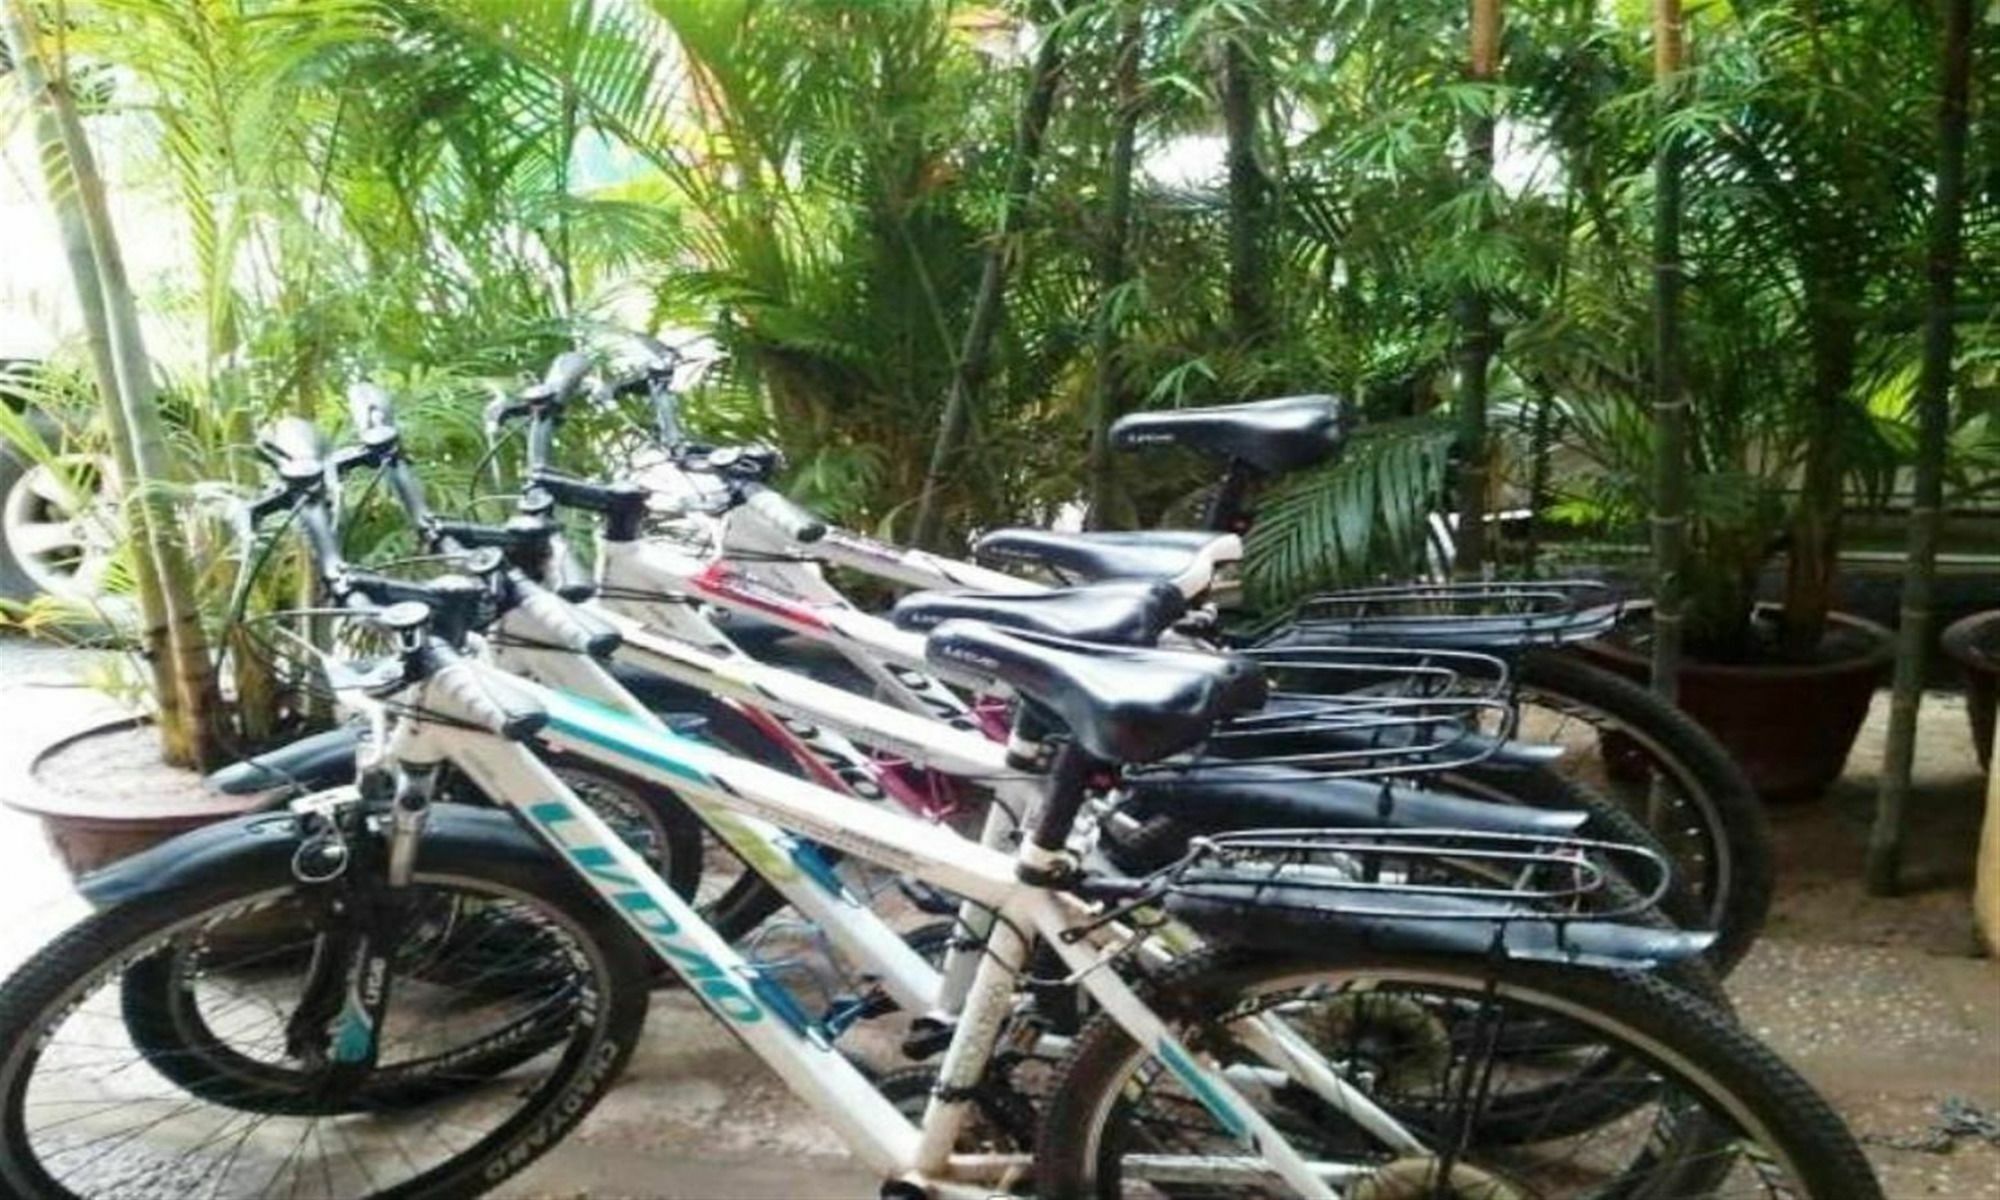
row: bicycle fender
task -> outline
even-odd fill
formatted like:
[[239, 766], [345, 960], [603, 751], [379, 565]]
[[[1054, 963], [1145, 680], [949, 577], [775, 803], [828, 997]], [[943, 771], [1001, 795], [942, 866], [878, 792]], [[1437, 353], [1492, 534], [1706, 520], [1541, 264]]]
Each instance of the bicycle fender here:
[[[291, 864], [300, 842], [297, 816], [287, 811], [252, 814], [200, 827], [86, 875], [78, 883], [78, 890], [96, 909], [131, 903], [220, 880], [291, 879]], [[505, 812], [453, 804], [436, 804], [429, 810], [418, 861], [548, 862], [549, 850]]]
[[1167, 816], [1200, 832], [1270, 828], [1438, 828], [1490, 833], [1554, 836], [1574, 833], [1589, 817], [1583, 812], [1532, 808], [1359, 779], [1303, 778], [1296, 769], [1256, 764], [1216, 765], [1128, 783], [1126, 811], [1139, 817]]
[[[1413, 894], [1373, 893], [1333, 901], [1324, 890], [1275, 885], [1253, 878], [1240, 881], [1208, 880], [1168, 893], [1166, 910], [1202, 934], [1221, 943], [1280, 953], [1339, 956], [1365, 950], [1541, 962], [1615, 970], [1648, 970], [1698, 957], [1715, 941], [1715, 934], [1588, 919], [1555, 919], [1530, 911], [1448, 897]], [[1477, 915], [1481, 907], [1490, 908], [1490, 915]]]
[[355, 752], [363, 734], [357, 727], [344, 725], [297, 740], [210, 773], [204, 781], [208, 789], [224, 794], [247, 795], [281, 788], [286, 798], [353, 782]]

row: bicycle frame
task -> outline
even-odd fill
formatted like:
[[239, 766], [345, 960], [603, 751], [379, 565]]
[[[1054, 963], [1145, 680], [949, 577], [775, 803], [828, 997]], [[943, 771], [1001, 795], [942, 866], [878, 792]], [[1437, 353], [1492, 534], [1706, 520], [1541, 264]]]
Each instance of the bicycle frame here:
[[[1304, 1196], [1333, 1196], [1327, 1184], [1366, 1168], [1307, 1164], [1241, 1095], [1224, 1073], [1200, 1061], [1106, 964], [1126, 947], [1132, 934], [1112, 924], [1092, 928], [1093, 914], [1074, 898], [1020, 881], [1016, 859], [932, 825], [723, 753], [636, 717], [510, 677], [501, 682], [540, 705], [548, 718], [537, 739], [543, 746], [645, 778], [701, 803], [757, 819], [963, 896], [997, 916], [940, 1071], [940, 1083], [919, 1126], [900, 1114], [800, 1011], [786, 993], [710, 928], [529, 746], [455, 724], [396, 719], [383, 744], [389, 762], [428, 764], [447, 759], [528, 826], [683, 980], [694, 995], [831, 1125], [870, 1168], [948, 1196], [988, 1197], [991, 1189], [962, 1184], [996, 1182], [1027, 1165], [1021, 1155], [965, 1155], [952, 1152], [969, 1113], [969, 1091], [984, 1072], [1011, 1006], [1014, 981], [1034, 940], [1045, 940], [1099, 1007], [1168, 1068], [1219, 1124]], [[485, 692], [483, 663], [463, 658], [436, 671], [398, 701], [474, 725], [481, 710], [465, 697]], [[884, 931], [855, 943], [876, 944], [893, 934], [868, 908], [856, 905], [830, 913], [836, 922]], [[1268, 1049], [1286, 1066], [1298, 1058], [1279, 1036]], [[1310, 1087], [1332, 1071], [1316, 1062], [1304, 1074]]]
[[[802, 760], [817, 767], [816, 778], [823, 785], [879, 804], [883, 789], [868, 787], [873, 761], [821, 722], [832, 722], [923, 767], [986, 781], [1002, 801], [988, 807], [981, 843], [998, 847], [1013, 833], [1013, 815], [1034, 805], [1040, 794], [1034, 778], [1010, 766], [1003, 748], [981, 735], [948, 727], [790, 672], [764, 666], [733, 648], [684, 605], [677, 608], [696, 636], [706, 627], [714, 641], [707, 646], [656, 636], [632, 621], [610, 613], [623, 635], [617, 659], [738, 705], [747, 715], [757, 714], [780, 743], [811, 748]], [[886, 926], [843, 921], [842, 916], [866, 905], [843, 885], [827, 860], [808, 844], [765, 822], [696, 801], [692, 806], [698, 818], [844, 953], [878, 965], [882, 985], [905, 1011], [952, 1021], [973, 983], [976, 956], [950, 948], [941, 973]], [[528, 609], [517, 607], [504, 614], [490, 644], [495, 664], [664, 732], [664, 724], [598, 661], [557, 648]], [[958, 917], [975, 939], [988, 935], [991, 914], [967, 908]]]

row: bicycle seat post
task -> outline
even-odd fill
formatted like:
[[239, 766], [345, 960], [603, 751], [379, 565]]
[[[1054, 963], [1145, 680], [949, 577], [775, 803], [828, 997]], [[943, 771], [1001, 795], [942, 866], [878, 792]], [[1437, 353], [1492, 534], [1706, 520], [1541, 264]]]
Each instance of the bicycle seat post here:
[[1075, 877], [1080, 865], [1066, 849], [1068, 838], [1085, 799], [1092, 757], [1072, 740], [1055, 738], [1057, 724], [1031, 701], [1020, 700], [1008, 747], [1009, 766], [1044, 775], [1046, 781], [1040, 806], [1026, 824], [1031, 831], [1020, 846], [1016, 874], [1023, 882], [1042, 887], [1057, 887]]
[[1231, 459], [1204, 515], [1204, 527], [1210, 531], [1242, 534], [1249, 529], [1251, 514], [1247, 506], [1248, 496], [1261, 475], [1254, 467], [1240, 459]]

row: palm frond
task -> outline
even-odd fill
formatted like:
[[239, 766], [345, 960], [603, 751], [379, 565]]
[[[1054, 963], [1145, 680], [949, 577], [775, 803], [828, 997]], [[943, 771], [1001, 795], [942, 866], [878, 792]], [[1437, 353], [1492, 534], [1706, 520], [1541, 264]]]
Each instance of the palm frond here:
[[1447, 423], [1429, 417], [1379, 424], [1359, 432], [1331, 464], [1282, 479], [1261, 497], [1257, 522], [1246, 541], [1245, 580], [1249, 601], [1263, 612], [1277, 612], [1294, 606], [1318, 590], [1342, 584], [1410, 573], [1422, 558], [1427, 519], [1441, 496], [1453, 434]]

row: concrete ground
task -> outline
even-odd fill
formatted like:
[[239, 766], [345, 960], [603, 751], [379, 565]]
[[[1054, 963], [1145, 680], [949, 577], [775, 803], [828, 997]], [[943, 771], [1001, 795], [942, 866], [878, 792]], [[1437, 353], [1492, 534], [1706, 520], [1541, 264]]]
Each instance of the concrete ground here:
[[[1969, 1129], [2000, 1115], [2000, 964], [1977, 956], [1966, 903], [1981, 806], [1962, 708], [1953, 696], [1933, 696], [1926, 705], [1910, 861], [1911, 895], [1893, 900], [1869, 899], [1859, 887], [1860, 861], [1886, 707], [1879, 702], [1839, 788], [1822, 802], [1774, 813], [1782, 868], [1778, 905], [1765, 938], [1730, 983], [1744, 1021], [1825, 1090], [1864, 1138], [1891, 1197], [2000, 1198], [2000, 1144], [1977, 1133], [1949, 1134], [1947, 1113]], [[647, 1042], [627, 1076], [575, 1136], [498, 1194], [524, 1197], [872, 1197], [876, 1182], [846, 1159], [833, 1135], [681, 994], [657, 994]], [[0, 638], [0, 766], [53, 732], [114, 706], [77, 682], [87, 659]], [[0, 807], [0, 968], [9, 968], [75, 915], [80, 907], [31, 820]]]

